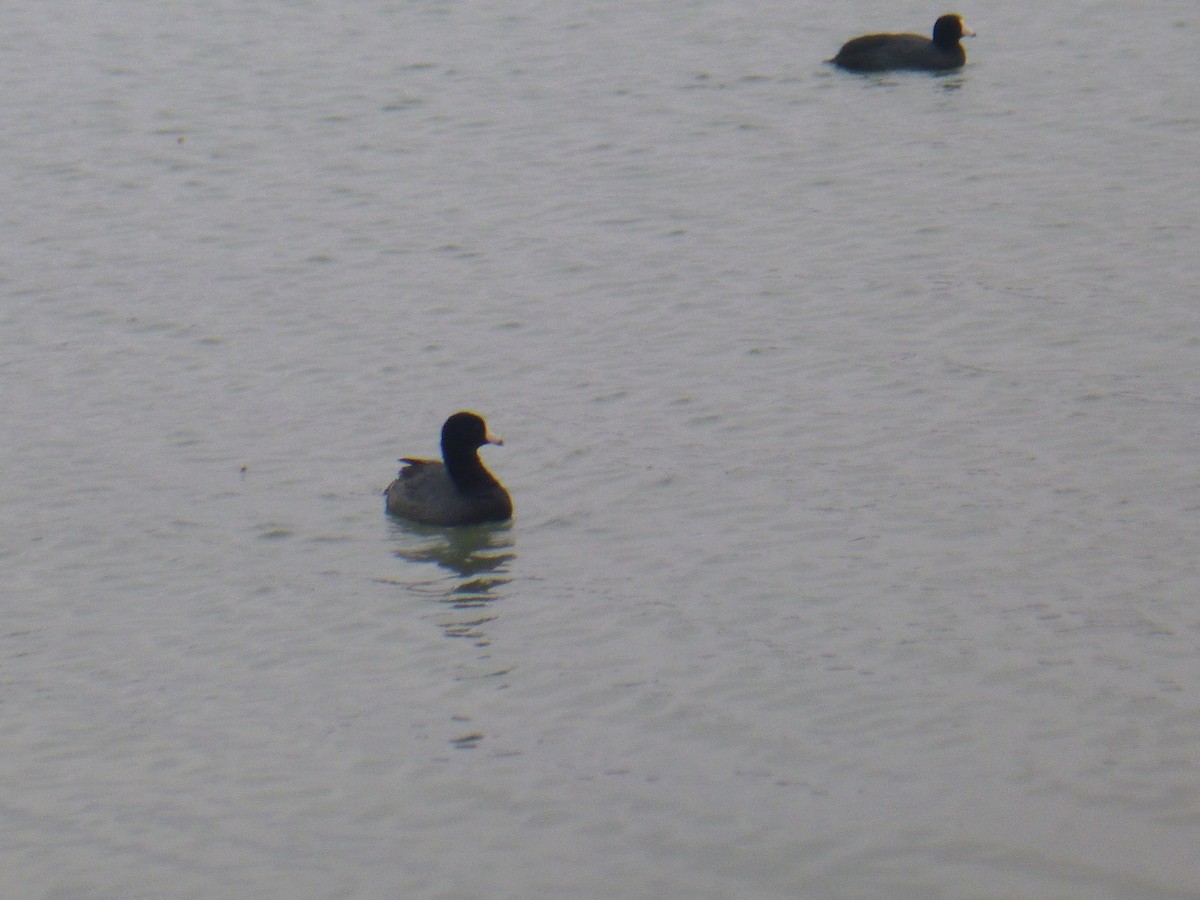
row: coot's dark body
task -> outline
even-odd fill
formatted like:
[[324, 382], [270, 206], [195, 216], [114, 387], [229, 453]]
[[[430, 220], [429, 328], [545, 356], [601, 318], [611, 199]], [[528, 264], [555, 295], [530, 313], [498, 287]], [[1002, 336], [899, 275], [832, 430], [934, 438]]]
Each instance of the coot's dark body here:
[[386, 509], [389, 514], [429, 525], [454, 526], [506, 520], [512, 518], [513, 506], [508, 492], [483, 465], [478, 456], [478, 448], [486, 443], [503, 444], [501, 440], [490, 433], [481, 417], [471, 412], [459, 412], [447, 419], [443, 426], [441, 441], [443, 461], [413, 458], [400, 459], [405, 466], [386, 490]]
[[964, 24], [958, 15], [949, 14], [939, 17], [933, 26], [932, 39], [916, 34], [872, 34], [855, 38], [846, 43], [830, 62], [850, 71], [861, 72], [874, 72], [896, 70], [944, 71], [960, 68], [965, 64], [966, 54], [959, 40], [964, 36], [973, 36], [974, 32]]

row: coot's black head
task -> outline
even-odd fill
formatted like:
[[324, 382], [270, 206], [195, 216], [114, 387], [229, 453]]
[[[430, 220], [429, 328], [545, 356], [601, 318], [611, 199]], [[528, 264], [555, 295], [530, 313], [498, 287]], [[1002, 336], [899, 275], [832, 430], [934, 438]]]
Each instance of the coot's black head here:
[[452, 455], [466, 451], [472, 452], [484, 444], [503, 444], [502, 440], [489, 432], [483, 418], [473, 412], [461, 411], [449, 417], [443, 425], [441, 440], [443, 455]]
[[935, 45], [941, 48], [948, 49], [954, 47], [962, 37], [976, 35], [973, 31], [964, 24], [960, 16], [956, 14], [947, 14], [938, 18], [933, 26], [932, 40]]

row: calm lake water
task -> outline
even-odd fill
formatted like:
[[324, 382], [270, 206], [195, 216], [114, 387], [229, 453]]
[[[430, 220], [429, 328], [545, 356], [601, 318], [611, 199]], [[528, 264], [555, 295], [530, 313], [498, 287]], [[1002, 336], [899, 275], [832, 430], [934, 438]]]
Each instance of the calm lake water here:
[[[941, 7], [780, 2], [561, 3], [63, 0], [8, 8], [0, 41], [5, 198], [0, 259], [1, 566], [0, 895], [25, 898], [1193, 898], [1200, 894], [1200, 485], [1196, 450], [1200, 432], [1200, 97], [1195, 83], [1196, 2], [967, 5], [969, 66], [954, 75], [849, 76], [821, 65], [849, 37], [870, 30], [927, 30]], [[401, 456], [435, 454], [441, 421], [458, 408], [478, 409], [508, 442], [483, 454], [517, 502], [512, 525], [440, 532], [386, 520], [381, 493]]]

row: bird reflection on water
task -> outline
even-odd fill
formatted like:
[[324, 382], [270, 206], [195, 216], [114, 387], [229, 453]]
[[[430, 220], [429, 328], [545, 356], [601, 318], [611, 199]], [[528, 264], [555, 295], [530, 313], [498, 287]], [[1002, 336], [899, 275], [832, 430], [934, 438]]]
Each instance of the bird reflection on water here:
[[412, 582], [397, 582], [454, 612], [439, 622], [447, 636], [472, 639], [482, 646], [488, 644], [483, 628], [496, 618], [491, 605], [502, 596], [502, 588], [511, 581], [509, 564], [516, 557], [510, 523], [440, 528], [397, 522], [392, 525], [402, 543], [394, 551], [396, 556], [406, 561], [432, 563], [446, 572], [436, 578]]

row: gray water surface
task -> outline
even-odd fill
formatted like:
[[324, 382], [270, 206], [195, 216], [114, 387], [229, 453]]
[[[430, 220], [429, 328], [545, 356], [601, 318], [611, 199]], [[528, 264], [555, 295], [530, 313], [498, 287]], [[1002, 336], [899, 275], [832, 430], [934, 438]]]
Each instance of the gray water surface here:
[[[869, 30], [924, 30], [939, 11], [924, 6], [743, 3], [198, 2], [178, 5], [69, 0], [8, 9], [0, 42], [5, 197], [0, 223], [0, 612], [0, 894], [9, 897], [1191, 898], [1200, 894], [1200, 574], [1198, 240], [1200, 108], [1192, 64], [1200, 23], [1194, 2], [960, 8], [976, 31], [965, 70], [949, 75], [850, 76], [821, 65], [846, 38]], [[443, 418], [476, 408], [508, 442], [483, 454], [517, 502], [512, 525], [442, 532], [385, 520], [381, 493], [402, 455], [432, 455]]]

